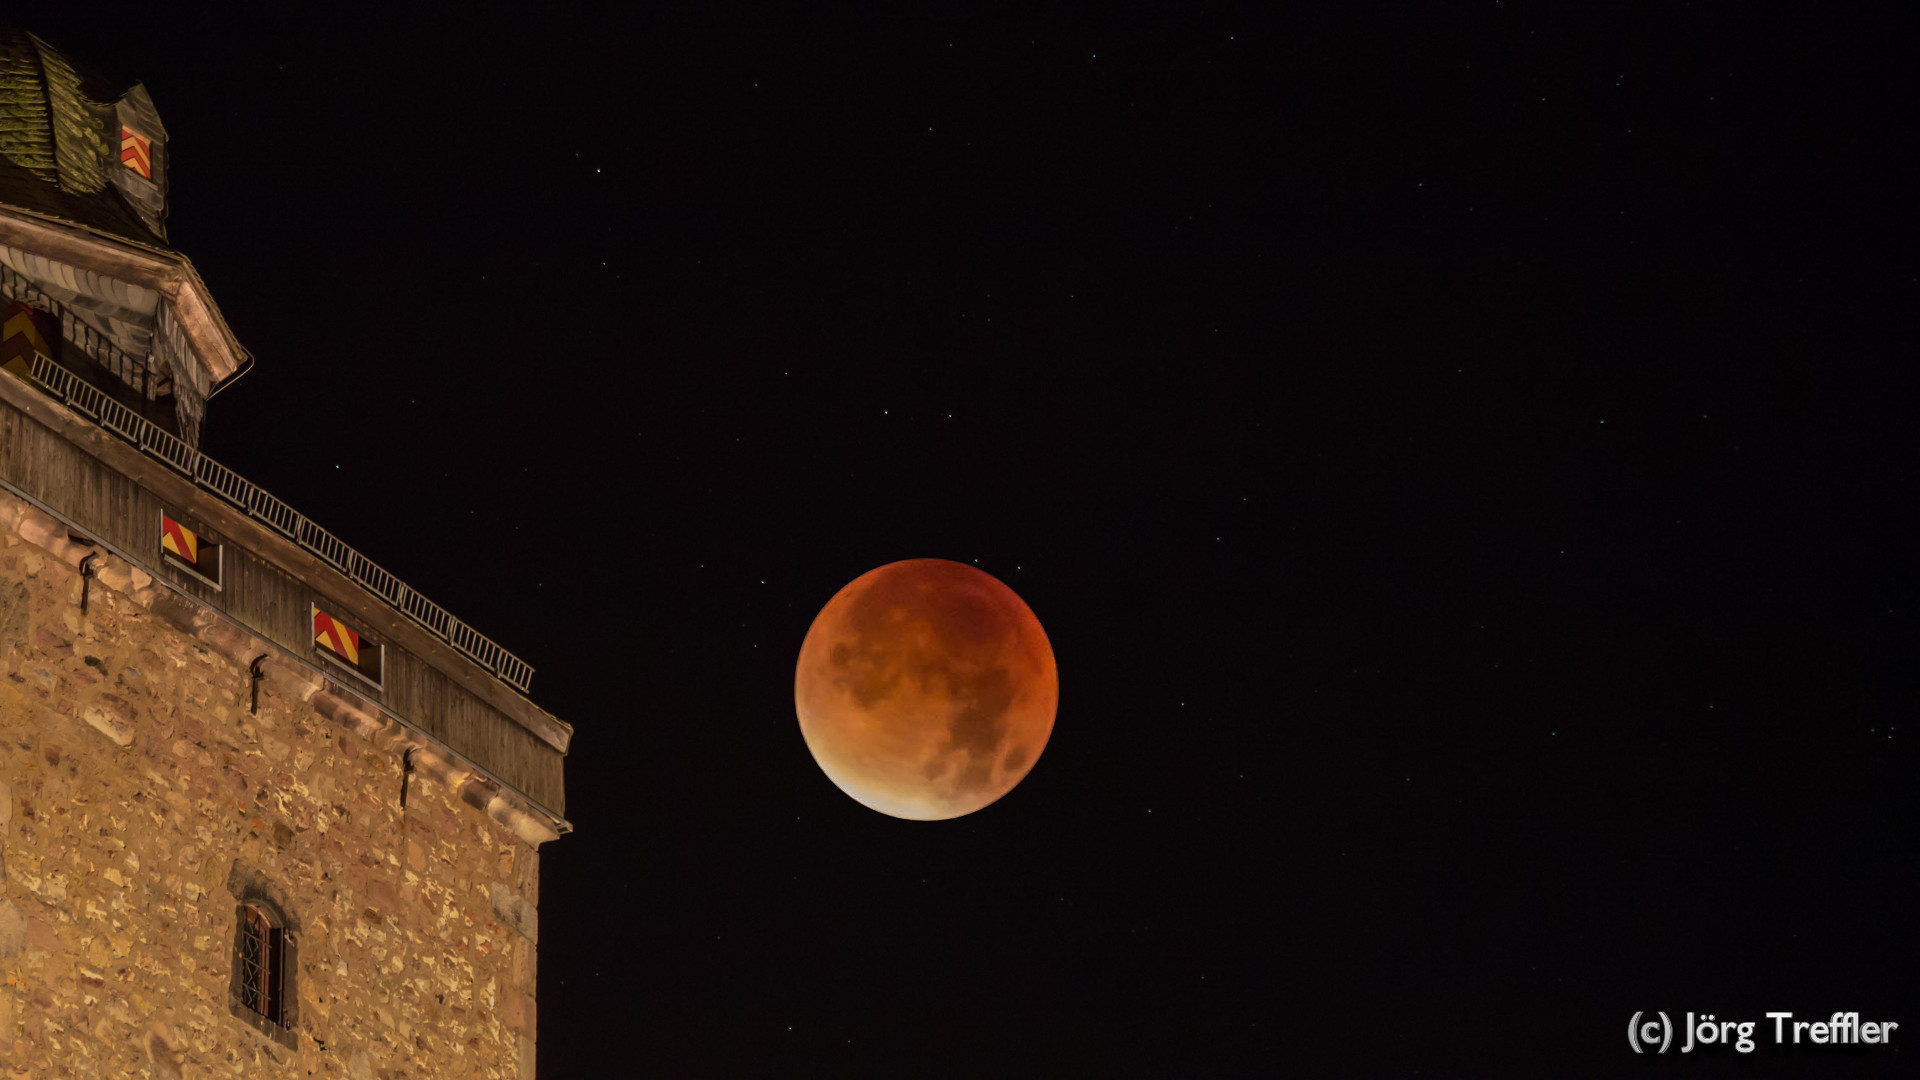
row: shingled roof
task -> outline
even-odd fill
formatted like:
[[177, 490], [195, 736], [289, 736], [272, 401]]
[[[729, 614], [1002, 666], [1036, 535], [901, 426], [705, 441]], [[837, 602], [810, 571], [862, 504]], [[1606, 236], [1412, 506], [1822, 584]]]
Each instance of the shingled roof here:
[[[0, 203], [158, 248], [167, 249], [165, 131], [143, 85], [135, 84], [121, 92], [97, 76], [80, 70], [38, 36], [0, 23]], [[122, 126], [131, 127], [152, 142], [152, 179], [123, 166], [119, 159]]]

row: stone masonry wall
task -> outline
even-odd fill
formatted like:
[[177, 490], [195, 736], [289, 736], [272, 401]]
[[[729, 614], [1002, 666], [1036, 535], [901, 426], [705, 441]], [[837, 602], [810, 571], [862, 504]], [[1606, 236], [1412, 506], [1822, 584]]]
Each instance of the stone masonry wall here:
[[[155, 1077], [532, 1078], [538, 852], [495, 818], [420, 771], [412, 772], [402, 810], [402, 745], [374, 741], [308, 702], [263, 683], [258, 715], [249, 713], [249, 671], [95, 577], [80, 613], [81, 576], [70, 564], [11, 530], [0, 529], [0, 1078]], [[286, 915], [297, 958], [294, 1036], [291, 1049], [232, 1015], [228, 999], [239, 882], [261, 883]]]

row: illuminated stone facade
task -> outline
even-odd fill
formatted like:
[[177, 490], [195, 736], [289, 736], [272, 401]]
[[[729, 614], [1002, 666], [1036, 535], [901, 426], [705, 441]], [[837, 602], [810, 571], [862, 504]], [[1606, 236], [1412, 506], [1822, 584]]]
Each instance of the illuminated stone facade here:
[[[538, 854], [533, 847], [417, 770], [407, 780], [407, 806], [401, 809], [403, 739], [366, 738], [269, 683], [251, 713], [249, 671], [95, 576], [83, 616], [78, 568], [7, 528], [0, 541], [0, 855], [6, 870], [0, 897], [0, 1026], [15, 1075], [105, 1077], [142, 1075], [519, 1077], [532, 1075]], [[291, 1040], [279, 1040], [234, 1015], [228, 999], [240, 880], [252, 876], [287, 913], [297, 961]]]

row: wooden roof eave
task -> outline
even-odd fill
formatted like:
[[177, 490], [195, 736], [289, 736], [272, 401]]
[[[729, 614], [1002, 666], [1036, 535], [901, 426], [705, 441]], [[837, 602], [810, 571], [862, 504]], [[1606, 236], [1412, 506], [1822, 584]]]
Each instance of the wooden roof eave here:
[[208, 384], [217, 392], [251, 367], [253, 358], [239, 345], [198, 273], [185, 256], [109, 234], [85, 225], [13, 206], [0, 207], [0, 243], [31, 250], [46, 257], [156, 290], [173, 305], [176, 319], [208, 376]]

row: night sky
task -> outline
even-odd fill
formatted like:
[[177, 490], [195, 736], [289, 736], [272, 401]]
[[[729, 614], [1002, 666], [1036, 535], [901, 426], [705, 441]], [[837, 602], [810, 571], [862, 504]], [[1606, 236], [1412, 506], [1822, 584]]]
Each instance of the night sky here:
[[[52, 6], [13, 18], [116, 82], [146, 81], [171, 136], [172, 230], [259, 365], [211, 404], [205, 447], [536, 666], [533, 698], [575, 726], [566, 837], [542, 851], [540, 1075], [1605, 1075], [1641, 1066], [1623, 1037], [1635, 1010], [1813, 1018], [1854, 1009], [1916, 1041], [1916, 511], [1911, 396], [1894, 388], [1914, 356], [1913, 73], [1866, 46], [1915, 36], [1807, 4], [1524, 5], [1489, 3], [1205, 11], [1198, 3], [1036, 22], [885, 4], [859, 15], [780, 7], [483, 6], [443, 18], [396, 6]], [[1012, 794], [972, 816], [937, 824], [888, 819], [843, 796], [814, 765], [793, 714], [794, 659], [812, 618], [840, 586], [879, 564], [918, 556], [973, 563], [1013, 587], [1043, 622], [1057, 655], [1062, 703], [1047, 752]], [[1714, 1049], [1659, 1063], [1698, 1075], [1837, 1075], [1912, 1067], [1893, 1047]]]

